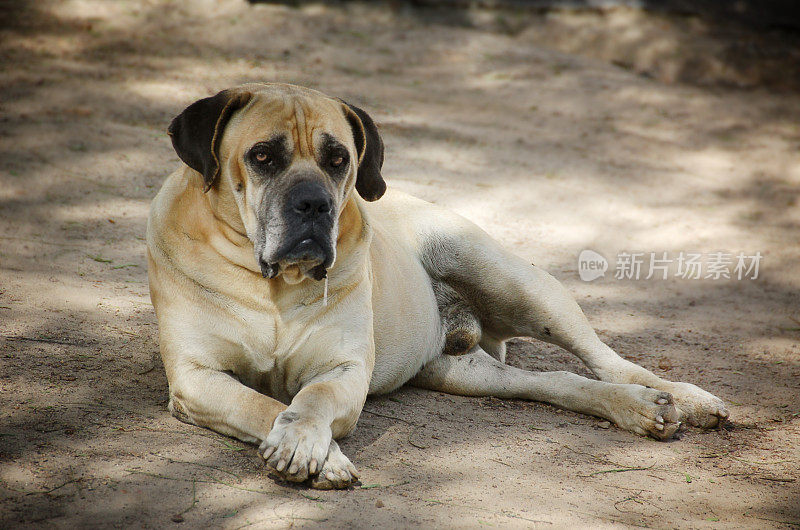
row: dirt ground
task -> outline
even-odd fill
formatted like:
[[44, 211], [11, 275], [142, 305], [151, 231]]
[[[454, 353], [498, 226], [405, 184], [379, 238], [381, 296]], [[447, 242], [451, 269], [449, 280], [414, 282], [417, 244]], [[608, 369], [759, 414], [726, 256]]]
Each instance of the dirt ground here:
[[[596, 47], [584, 54], [552, 29], [498, 31], [493, 13], [455, 24], [408, 9], [360, 5], [288, 7], [229, 0], [191, 2], [67, 0], [0, 3], [0, 291], [0, 527], [160, 527], [210, 525], [226, 528], [414, 526], [776, 528], [800, 525], [800, 95], [778, 89], [684, 82], [687, 76], [645, 75], [638, 58], [611, 64]], [[178, 161], [164, 130], [173, 116], [195, 99], [250, 79], [284, 81], [315, 87], [364, 107], [380, 124], [388, 152], [384, 172], [390, 184], [468, 216], [510, 248], [548, 270], [568, 286], [604, 340], [626, 357], [667, 378], [693, 382], [727, 400], [732, 422], [719, 431], [689, 430], [668, 444], [637, 437], [600, 420], [537, 403], [456, 397], [410, 388], [368, 401], [355, 433], [340, 445], [361, 472], [362, 483], [349, 491], [323, 492], [286, 487], [271, 480], [254, 447], [177, 421], [166, 412], [167, 384], [158, 353], [155, 320], [147, 289], [144, 235], [149, 202]], [[578, 279], [577, 255], [589, 247], [612, 260], [620, 251], [763, 253], [757, 280], [615, 280], [611, 271], [589, 284]], [[588, 372], [571, 355], [543, 343], [516, 339], [509, 348], [509, 363], [526, 369]], [[608, 24], [608, 35], [627, 35], [623, 20]], [[567, 37], [582, 34], [559, 18]], [[659, 39], [662, 56], [671, 39]], [[692, 43], [681, 33], [681, 49]]]

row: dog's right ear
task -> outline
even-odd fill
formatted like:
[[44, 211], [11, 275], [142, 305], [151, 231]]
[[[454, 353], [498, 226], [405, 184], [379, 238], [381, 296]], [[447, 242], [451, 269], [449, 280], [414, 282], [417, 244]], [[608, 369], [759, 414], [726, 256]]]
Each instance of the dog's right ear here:
[[363, 110], [343, 101], [345, 114], [351, 128], [359, 158], [357, 171], [356, 190], [366, 201], [374, 201], [378, 199], [385, 193], [387, 186], [381, 174], [382, 167], [384, 160], [384, 145], [376, 125], [370, 116]]
[[219, 151], [219, 143], [225, 128], [233, 112], [245, 106], [252, 97], [252, 93], [232, 90], [224, 90], [215, 95], [199, 100], [189, 106], [171, 122], [168, 132], [175, 150], [181, 160], [187, 165], [203, 175], [206, 192], [215, 184], [220, 172]]

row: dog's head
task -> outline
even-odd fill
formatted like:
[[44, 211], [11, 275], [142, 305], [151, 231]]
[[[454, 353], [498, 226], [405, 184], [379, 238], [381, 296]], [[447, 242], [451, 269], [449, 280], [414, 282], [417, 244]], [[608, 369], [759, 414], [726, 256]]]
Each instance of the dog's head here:
[[213, 203], [222, 209], [237, 209], [247, 235], [254, 245], [255, 257], [265, 277], [273, 278], [280, 274], [291, 284], [308, 277], [322, 279], [335, 259], [339, 217], [354, 187], [365, 200], [374, 201], [384, 194], [386, 186], [380, 172], [383, 161], [383, 144], [374, 122], [363, 110], [310, 89], [284, 84], [246, 84], [194, 102], [172, 121], [169, 130], [173, 145], [181, 160], [203, 176], [205, 191], [216, 195]]

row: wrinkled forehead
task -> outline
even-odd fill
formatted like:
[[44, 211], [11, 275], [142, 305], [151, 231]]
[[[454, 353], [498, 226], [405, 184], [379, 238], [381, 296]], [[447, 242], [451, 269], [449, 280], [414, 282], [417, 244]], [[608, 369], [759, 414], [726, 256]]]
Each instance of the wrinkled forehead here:
[[243, 152], [256, 143], [283, 135], [288, 149], [303, 156], [313, 156], [314, 151], [331, 136], [349, 148], [352, 143], [352, 132], [344, 114], [342, 103], [314, 91], [285, 88], [281, 85], [275, 86], [266, 85], [263, 89], [256, 91], [248, 104], [236, 114], [228, 125], [223, 143], [235, 142], [235, 148]]

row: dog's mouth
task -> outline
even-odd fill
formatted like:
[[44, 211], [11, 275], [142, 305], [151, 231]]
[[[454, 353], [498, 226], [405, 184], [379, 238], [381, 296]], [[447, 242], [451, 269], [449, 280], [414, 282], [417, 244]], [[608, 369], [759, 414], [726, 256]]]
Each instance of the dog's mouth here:
[[324, 279], [327, 275], [327, 270], [331, 267], [333, 260], [333, 251], [330, 245], [320, 244], [315, 238], [307, 237], [296, 243], [286, 245], [269, 259], [260, 259], [260, 266], [263, 277], [272, 279], [280, 275], [289, 283], [297, 283], [306, 277], [318, 281]]
[[278, 262], [269, 264], [261, 263], [262, 277], [271, 279], [275, 278], [279, 275], [283, 275], [284, 279], [291, 284], [298, 283], [304, 278], [310, 278], [318, 281], [327, 277], [327, 269], [324, 264], [317, 264], [306, 262], [289, 263], [285, 262]]

